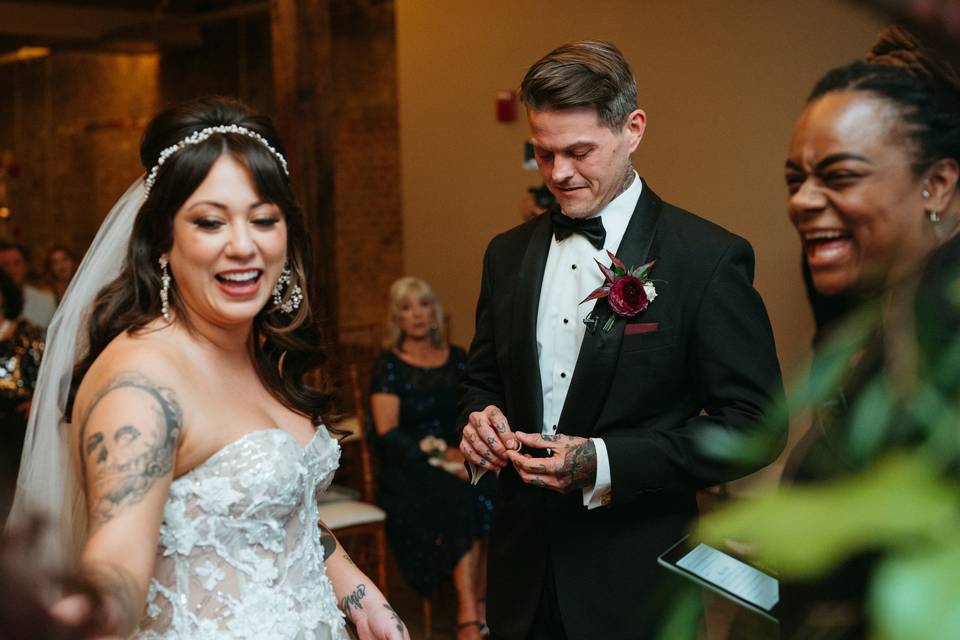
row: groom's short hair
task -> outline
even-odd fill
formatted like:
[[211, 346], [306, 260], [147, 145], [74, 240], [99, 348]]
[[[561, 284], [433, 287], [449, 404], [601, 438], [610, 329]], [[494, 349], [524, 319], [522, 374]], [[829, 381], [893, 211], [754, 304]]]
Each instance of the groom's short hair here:
[[595, 107], [600, 121], [606, 126], [615, 131], [623, 126], [629, 114], [637, 108], [637, 91], [635, 78], [622, 53], [612, 43], [588, 40], [568, 43], [556, 48], [531, 66], [521, 84], [521, 99], [528, 109], [539, 111], [589, 106]]

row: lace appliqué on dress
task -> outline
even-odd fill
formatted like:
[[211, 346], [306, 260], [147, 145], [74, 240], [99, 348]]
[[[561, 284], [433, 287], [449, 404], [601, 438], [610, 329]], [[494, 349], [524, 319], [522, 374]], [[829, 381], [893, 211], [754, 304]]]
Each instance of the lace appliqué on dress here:
[[316, 493], [327, 489], [339, 462], [340, 447], [321, 425], [311, 442], [304, 448], [285, 430], [271, 429], [252, 432], [231, 443], [172, 483], [160, 533], [155, 573], [149, 587], [146, 610], [136, 637], [145, 640], [174, 639], [340, 640], [347, 638], [343, 617], [326, 574], [317, 524]]

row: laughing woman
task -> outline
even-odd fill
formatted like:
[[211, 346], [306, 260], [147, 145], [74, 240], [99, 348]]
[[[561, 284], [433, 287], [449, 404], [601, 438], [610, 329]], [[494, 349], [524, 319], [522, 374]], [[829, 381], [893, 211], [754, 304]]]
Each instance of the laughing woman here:
[[[362, 639], [407, 640], [407, 630], [371, 581], [358, 570], [330, 532], [317, 522], [315, 494], [329, 486], [341, 451], [320, 420], [328, 398], [303, 385], [303, 374], [319, 362], [308, 297], [312, 255], [301, 209], [293, 198], [282, 146], [269, 119], [253, 114], [232, 99], [202, 99], [161, 113], [148, 126], [140, 152], [146, 177], [133, 186], [105, 223], [51, 329], [50, 349], [69, 349], [78, 334], [86, 350], [77, 361], [67, 398], [70, 462], [84, 499], [86, 522], [79, 558], [81, 572], [100, 588], [105, 606], [104, 632], [140, 638], [233, 638], [346, 639], [345, 616], [355, 625]], [[57, 470], [48, 460], [28, 460], [17, 505], [28, 509], [38, 479]], [[87, 605], [81, 596], [67, 596], [52, 611], [63, 620], [80, 620]], [[58, 427], [40, 407], [32, 418], [33, 438]], [[96, 292], [88, 320], [71, 334], [69, 322], [81, 316]], [[61, 376], [40, 374], [55, 401]], [[119, 275], [100, 290], [110, 263], [119, 265]], [[65, 360], [54, 356], [50, 368]]]
[[[959, 380], [937, 374], [946, 362], [943, 356], [960, 331], [960, 312], [955, 291], [960, 269], [960, 79], [952, 67], [930, 54], [909, 32], [889, 27], [865, 59], [830, 71], [817, 83], [794, 128], [786, 165], [789, 217], [799, 233], [815, 294], [832, 300], [839, 296], [858, 299], [865, 305], [855, 318], [862, 322], [862, 344], [835, 392], [817, 413], [818, 421], [788, 461], [786, 477], [796, 483], [821, 482], [858, 474], [891, 448], [912, 448], [923, 443], [928, 429], [915, 419], [931, 419], [908, 411], [911, 391], [925, 384], [943, 399], [956, 403]], [[872, 553], [854, 557], [822, 581], [781, 584], [784, 637], [862, 638], [868, 633], [864, 600], [877, 557]], [[888, 429], [879, 434], [881, 416], [871, 414], [869, 423], [855, 421], [867, 388], [880, 380], [893, 382], [882, 391], [892, 410]], [[851, 446], [854, 427], [878, 438], [870, 454]]]

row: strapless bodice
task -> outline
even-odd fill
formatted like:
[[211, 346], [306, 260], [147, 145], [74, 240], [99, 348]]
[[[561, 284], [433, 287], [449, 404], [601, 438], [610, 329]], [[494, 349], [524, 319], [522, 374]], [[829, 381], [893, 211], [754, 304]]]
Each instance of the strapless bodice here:
[[242, 436], [172, 482], [161, 528], [154, 576], [150, 584], [145, 614], [136, 638], [153, 639], [194, 638], [201, 640], [244, 638], [288, 640], [321, 640], [346, 638], [343, 619], [326, 573], [317, 523], [316, 494], [328, 488], [339, 462], [340, 447], [322, 426], [304, 448], [288, 432], [278, 429], [258, 430]]

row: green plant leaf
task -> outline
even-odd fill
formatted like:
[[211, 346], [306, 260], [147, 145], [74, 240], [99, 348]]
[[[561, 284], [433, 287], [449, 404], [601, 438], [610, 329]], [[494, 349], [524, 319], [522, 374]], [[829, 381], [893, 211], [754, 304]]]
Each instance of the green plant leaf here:
[[774, 568], [786, 577], [798, 579], [816, 578], [855, 553], [923, 539], [930, 540], [960, 525], [960, 508], [955, 487], [938, 478], [921, 456], [899, 454], [890, 457], [856, 476], [818, 485], [793, 487], [731, 505], [702, 518], [696, 536], [710, 544], [723, 548], [725, 540], [735, 540], [756, 546], [759, 561]]
[[703, 594], [698, 588], [686, 587], [676, 595], [673, 603], [666, 615], [657, 636], [659, 640], [694, 640], [698, 637], [698, 633], [703, 613]]
[[885, 441], [885, 436], [889, 433], [893, 414], [892, 402], [894, 395], [887, 382], [886, 375], [873, 378], [859, 394], [853, 411], [848, 438], [849, 451], [853, 459], [861, 463], [876, 457]]
[[878, 569], [871, 586], [868, 603], [876, 634], [885, 640], [914, 640], [938, 638], [960, 638], [960, 538], [951, 544], [941, 548], [924, 547], [920, 553], [904, 554], [887, 559]]

